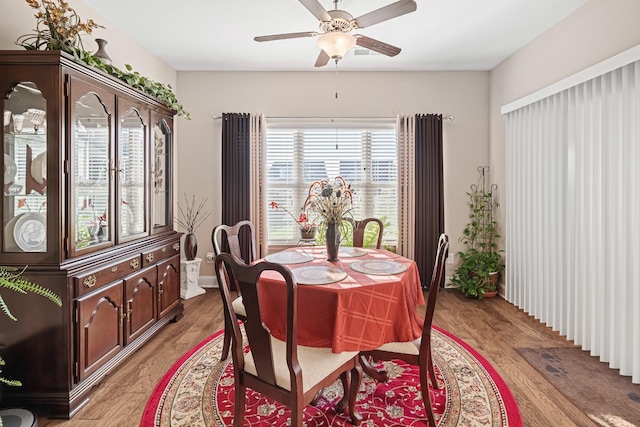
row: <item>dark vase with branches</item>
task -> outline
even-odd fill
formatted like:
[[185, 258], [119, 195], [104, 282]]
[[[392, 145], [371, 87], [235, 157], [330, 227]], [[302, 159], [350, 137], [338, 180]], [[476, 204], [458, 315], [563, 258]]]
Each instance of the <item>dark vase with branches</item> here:
[[500, 237], [498, 233], [498, 226], [495, 216], [497, 184], [489, 184], [489, 166], [478, 167], [479, 175], [479, 180], [477, 184], [473, 184], [467, 194], [469, 198], [468, 205], [470, 209], [469, 220], [463, 231], [460, 241], [465, 245], [465, 250], [459, 252], [461, 263], [452, 278], [452, 283], [456, 284], [461, 292], [466, 296], [479, 299], [496, 293], [499, 281], [499, 273], [503, 270], [502, 257], [503, 251], [498, 249], [496, 239]]
[[185, 237], [184, 248], [184, 254], [186, 259], [190, 261], [195, 259], [197, 254], [197, 240], [195, 234], [196, 229], [210, 216], [210, 212], [203, 212], [203, 208], [207, 202], [207, 198], [203, 198], [197, 205], [195, 195], [192, 196], [191, 201], [188, 200], [185, 192], [184, 198], [185, 206], [179, 205], [179, 215], [176, 221], [179, 225], [185, 229], [187, 233]]

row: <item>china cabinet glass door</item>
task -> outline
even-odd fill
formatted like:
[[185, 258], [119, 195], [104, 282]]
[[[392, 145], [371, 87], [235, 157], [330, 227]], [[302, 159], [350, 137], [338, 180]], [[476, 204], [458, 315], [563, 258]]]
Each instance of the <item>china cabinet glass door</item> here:
[[[96, 91], [88, 90], [75, 99], [71, 114], [72, 126], [72, 186], [73, 200], [71, 217], [75, 252], [111, 245], [112, 239], [112, 230], [110, 226], [112, 222], [112, 183], [116, 169], [111, 154], [111, 140], [110, 113], [113, 105], [108, 105], [112, 98], [107, 94], [101, 97]], [[83, 85], [78, 81], [72, 81], [72, 91], [81, 89]]]
[[133, 106], [122, 108], [127, 105], [127, 101], [119, 100], [119, 110], [124, 111], [119, 118], [119, 142], [117, 154], [118, 158], [118, 194], [120, 201], [119, 224], [119, 241], [125, 241], [146, 233], [147, 229], [147, 221], [146, 190], [147, 186], [146, 175], [146, 127], [142, 118], [147, 116]]
[[173, 222], [171, 200], [172, 200], [171, 187], [171, 163], [172, 131], [168, 121], [154, 114], [152, 133], [152, 142], [153, 150], [151, 170], [152, 180], [152, 198], [153, 213], [152, 217], [153, 231], [156, 232], [166, 231], [172, 229]]
[[47, 252], [47, 165], [46, 100], [34, 82], [19, 82], [10, 92], [3, 105], [3, 151], [4, 163], [2, 183], [3, 193], [3, 252]]

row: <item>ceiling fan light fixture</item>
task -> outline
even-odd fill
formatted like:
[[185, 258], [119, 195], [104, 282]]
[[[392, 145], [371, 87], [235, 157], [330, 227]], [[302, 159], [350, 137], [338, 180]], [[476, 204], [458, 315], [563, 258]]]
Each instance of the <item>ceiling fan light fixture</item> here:
[[355, 38], [352, 35], [341, 32], [329, 32], [321, 35], [317, 38], [317, 43], [320, 48], [325, 51], [330, 58], [335, 59], [340, 59], [345, 55], [347, 51], [355, 46], [356, 42]]

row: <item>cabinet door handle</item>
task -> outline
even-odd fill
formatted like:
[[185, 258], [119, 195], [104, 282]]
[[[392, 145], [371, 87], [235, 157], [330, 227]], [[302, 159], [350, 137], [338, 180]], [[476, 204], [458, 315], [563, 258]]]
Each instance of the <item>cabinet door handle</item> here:
[[179, 251], [180, 247], [180, 244], [179, 243], [175, 243], [173, 246], [173, 249], [177, 251]]
[[111, 180], [113, 180], [115, 175], [115, 171], [119, 173], [123, 171], [123, 169], [118, 166], [114, 160], [111, 160], [110, 165], [110, 172]]
[[111, 268], [111, 272], [113, 273], [117, 272], [118, 268], [118, 266], [115, 266]]
[[139, 260], [137, 258], [130, 260], [130, 264], [129, 264], [132, 269], [135, 269], [139, 267]]
[[132, 301], [127, 301], [127, 310], [126, 317], [128, 321], [130, 320], [132, 311], [131, 302]]
[[89, 275], [91, 276], [87, 276], [83, 281], [83, 285], [88, 288], [90, 288], [96, 285], [97, 281], [96, 276], [94, 275]]
[[124, 321], [125, 313], [124, 315], [123, 305], [120, 305], [118, 308], [119, 312], [120, 322], [120, 327], [122, 328], [124, 325]]
[[154, 254], [152, 253], [148, 253], [150, 254], [147, 254], [146, 258], [148, 262], [152, 262], [154, 259]]

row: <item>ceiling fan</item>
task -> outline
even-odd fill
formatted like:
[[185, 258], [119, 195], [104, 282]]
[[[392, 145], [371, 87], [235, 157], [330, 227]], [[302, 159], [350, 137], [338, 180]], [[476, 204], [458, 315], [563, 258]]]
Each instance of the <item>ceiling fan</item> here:
[[325, 10], [318, 0], [299, 0], [319, 21], [320, 32], [303, 32], [279, 34], [255, 37], [254, 40], [260, 42], [295, 38], [314, 37], [318, 36], [317, 42], [321, 50], [314, 67], [321, 67], [326, 65], [330, 59], [340, 60], [348, 50], [357, 45], [388, 56], [393, 57], [400, 53], [401, 49], [386, 43], [358, 34], [350, 34], [351, 31], [371, 26], [378, 23], [415, 11], [417, 7], [415, 0], [400, 0], [365, 14], [354, 19], [348, 12], [338, 9], [339, 0], [333, 0], [334, 10]]

